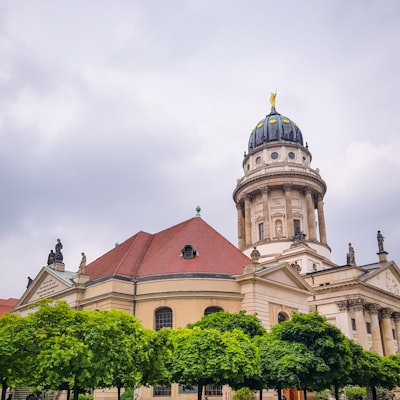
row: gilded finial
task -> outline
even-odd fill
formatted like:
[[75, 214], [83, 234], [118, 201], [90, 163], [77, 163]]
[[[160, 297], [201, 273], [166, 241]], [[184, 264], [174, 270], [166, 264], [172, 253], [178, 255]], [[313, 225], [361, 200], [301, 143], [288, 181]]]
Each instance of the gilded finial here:
[[200, 214], [201, 209], [200, 206], [197, 206], [196, 209], [196, 215], [194, 216], [198, 217], [202, 216]]
[[275, 108], [275, 98], [276, 100], [277, 91], [274, 92], [276, 93], [271, 93], [270, 98], [270, 103], [272, 108]]

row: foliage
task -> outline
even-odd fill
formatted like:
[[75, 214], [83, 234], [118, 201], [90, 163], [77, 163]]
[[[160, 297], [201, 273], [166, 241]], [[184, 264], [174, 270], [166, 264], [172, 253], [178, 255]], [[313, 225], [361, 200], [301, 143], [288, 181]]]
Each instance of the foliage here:
[[259, 356], [258, 350], [249, 337], [239, 330], [231, 332], [221, 332], [215, 329], [195, 329], [177, 329], [174, 334], [174, 349], [171, 360], [170, 366], [172, 381], [191, 386], [198, 385], [200, 397], [202, 387], [207, 384], [229, 384], [232, 388], [243, 386], [246, 378], [251, 378], [258, 375]]
[[45, 382], [50, 387], [60, 389], [74, 388], [74, 399], [77, 400], [79, 392], [88, 388], [117, 386], [119, 394], [121, 388], [125, 385], [131, 386], [140, 381], [142, 368], [147, 359], [144, 347], [146, 332], [135, 317], [122, 311], [79, 311], [71, 309], [65, 302], [57, 302], [53, 304], [48, 302], [40, 305], [39, 309], [28, 317], [30, 323], [35, 329], [34, 341], [38, 351], [35, 377], [38, 383]]
[[366, 397], [366, 388], [364, 387], [357, 386], [354, 386], [350, 387], [346, 387], [345, 391], [347, 400], [353, 400], [358, 397], [361, 396], [365, 399]]
[[318, 384], [312, 382], [314, 374], [327, 372], [329, 369], [322, 357], [316, 356], [312, 350], [308, 349], [306, 345], [302, 343], [291, 342], [274, 338], [272, 335], [267, 335], [258, 341], [260, 349], [260, 366], [262, 378], [268, 388], [278, 389], [286, 387], [294, 387], [302, 389], [313, 386], [317, 388]]
[[133, 399], [134, 391], [132, 388], [126, 388], [124, 393], [121, 396], [121, 400], [131, 400]]
[[217, 329], [222, 332], [231, 331], [238, 329], [242, 330], [247, 335], [252, 338], [256, 336], [263, 336], [266, 332], [260, 321], [255, 314], [253, 315], [246, 315], [246, 312], [243, 310], [237, 313], [230, 313], [221, 311], [204, 316], [200, 321], [186, 326], [191, 329], [198, 327], [202, 329]]
[[[292, 381], [294, 386], [300, 389], [319, 390], [342, 383], [347, 377], [352, 365], [352, 356], [349, 341], [338, 328], [327, 322], [326, 318], [316, 312], [310, 314], [292, 313], [292, 319], [274, 326], [271, 331], [271, 339], [282, 341], [275, 347], [276, 351], [283, 351], [278, 349], [280, 345], [285, 348], [285, 354], [288, 361], [289, 371], [285, 373], [279, 362], [275, 376], [281, 380], [275, 384], [280, 384], [286, 380], [286, 385]], [[286, 354], [291, 348], [294, 355]], [[297, 368], [295, 363], [300, 363]]]
[[1, 399], [5, 400], [6, 391], [9, 386], [16, 386], [19, 384], [25, 384], [29, 385], [32, 383], [31, 378], [34, 367], [34, 363], [36, 350], [31, 341], [31, 333], [25, 318], [15, 314], [7, 313], [0, 318], [0, 383], [2, 388]]
[[241, 387], [243, 388], [240, 388], [236, 391], [235, 392], [233, 396], [233, 400], [252, 400], [254, 395], [254, 393], [250, 388], [246, 387]]
[[78, 397], [78, 400], [93, 400], [93, 394], [89, 393], [80, 393]]

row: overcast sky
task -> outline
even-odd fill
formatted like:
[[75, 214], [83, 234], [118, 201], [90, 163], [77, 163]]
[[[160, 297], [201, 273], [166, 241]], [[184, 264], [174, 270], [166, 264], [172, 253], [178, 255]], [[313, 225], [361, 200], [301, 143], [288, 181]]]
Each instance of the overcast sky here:
[[382, 231], [389, 256], [400, 264], [400, 137], [399, 132], [400, 96], [400, 2], [396, 0], [266, 1], [225, 0], [61, 1], [3, 0], [0, 4], [0, 269], [0, 298], [20, 297], [26, 288], [27, 276], [34, 278], [46, 261], [58, 238], [62, 239], [66, 270], [77, 270], [83, 250], [89, 263], [139, 230], [154, 233], [195, 216], [195, 206], [200, 204], [202, 218], [236, 245], [236, 211], [232, 198], [237, 178], [242, 176], [242, 162], [250, 131], [270, 111], [269, 94], [277, 89], [276, 109], [298, 124], [313, 156], [312, 166], [319, 169], [329, 188], [324, 201], [328, 241], [332, 249], [332, 260], [341, 265], [345, 263], [348, 241], [353, 243], [358, 265], [377, 261], [376, 230]]

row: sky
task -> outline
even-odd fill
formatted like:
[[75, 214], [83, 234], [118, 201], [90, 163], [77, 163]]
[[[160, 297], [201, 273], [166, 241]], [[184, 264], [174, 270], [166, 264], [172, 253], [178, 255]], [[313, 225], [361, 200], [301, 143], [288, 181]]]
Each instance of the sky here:
[[400, 2], [396, 0], [307, 0], [248, 0], [68, 0], [2, 0], [0, 9], [0, 298], [21, 297], [26, 288], [28, 276], [34, 278], [47, 262], [47, 256], [60, 237], [67, 271], [77, 270], [83, 251], [89, 263], [140, 230], [155, 233], [195, 216], [195, 207], [200, 205], [202, 218], [236, 246], [237, 242], [236, 209], [231, 196], [237, 181], [243, 174], [242, 162], [250, 131], [270, 112], [269, 95], [277, 90], [276, 109], [298, 124], [313, 156], [312, 167], [318, 168], [328, 187], [324, 202], [328, 242], [332, 250], [332, 260], [339, 265], [345, 264], [349, 241], [353, 244], [358, 265], [377, 262], [377, 229], [383, 233], [388, 257], [400, 264], [400, 156], [399, 114], [400, 110]]

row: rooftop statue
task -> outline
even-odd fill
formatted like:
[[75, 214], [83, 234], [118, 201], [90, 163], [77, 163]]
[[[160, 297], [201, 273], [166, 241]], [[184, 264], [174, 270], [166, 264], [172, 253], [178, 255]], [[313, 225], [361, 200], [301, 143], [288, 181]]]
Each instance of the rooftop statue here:
[[385, 252], [384, 247], [384, 238], [379, 229], [377, 233], [378, 248], [378, 252], [380, 253]]
[[276, 93], [271, 93], [270, 98], [270, 103], [272, 108], [275, 108], [275, 101], [277, 93], [275, 92]]
[[351, 243], [349, 243], [348, 246], [349, 252], [347, 254], [347, 265], [355, 265], [355, 254], [354, 249]]
[[52, 250], [50, 250], [50, 252], [48, 256], [47, 265], [51, 265], [56, 262], [63, 262], [63, 255], [61, 251], [61, 250], [63, 247], [62, 243], [61, 243], [60, 239], [57, 239], [57, 242], [55, 246], [55, 252]]

